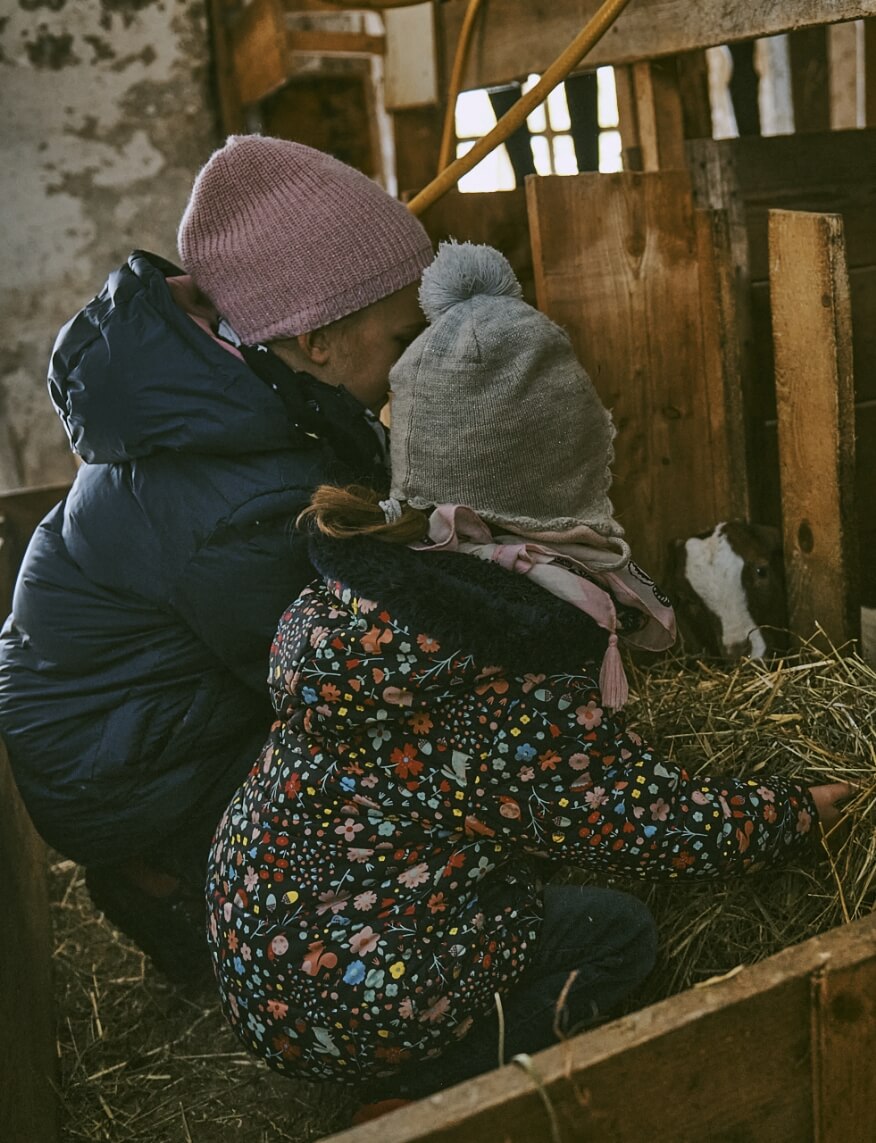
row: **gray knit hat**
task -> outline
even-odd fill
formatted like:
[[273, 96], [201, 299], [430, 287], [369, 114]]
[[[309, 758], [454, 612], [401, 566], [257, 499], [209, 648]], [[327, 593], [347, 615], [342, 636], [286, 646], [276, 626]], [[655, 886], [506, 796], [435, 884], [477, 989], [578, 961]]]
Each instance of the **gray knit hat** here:
[[471, 508], [484, 520], [516, 532], [567, 531], [584, 524], [606, 537], [623, 536], [608, 497], [615, 430], [565, 332], [546, 316], [523, 301], [521, 288], [504, 256], [491, 247], [445, 242], [423, 276], [419, 301], [430, 324], [401, 357], [389, 376], [392, 390], [392, 495], [419, 508], [454, 502]]

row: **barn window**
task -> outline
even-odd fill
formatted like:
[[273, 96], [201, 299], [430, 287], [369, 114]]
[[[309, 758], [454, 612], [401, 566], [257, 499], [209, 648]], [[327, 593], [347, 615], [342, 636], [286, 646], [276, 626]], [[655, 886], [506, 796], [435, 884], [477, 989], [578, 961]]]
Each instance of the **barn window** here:
[[[462, 192], [507, 190], [519, 185], [526, 174], [574, 174], [581, 170], [618, 171], [622, 169], [621, 140], [618, 128], [618, 112], [613, 68], [603, 67], [592, 73], [574, 77], [554, 89], [545, 102], [528, 116], [525, 127], [506, 143], [497, 148], [458, 182]], [[530, 75], [524, 83], [461, 93], [457, 101], [455, 116], [457, 158], [468, 152], [477, 140], [488, 133], [502, 114], [537, 83], [539, 75]]]

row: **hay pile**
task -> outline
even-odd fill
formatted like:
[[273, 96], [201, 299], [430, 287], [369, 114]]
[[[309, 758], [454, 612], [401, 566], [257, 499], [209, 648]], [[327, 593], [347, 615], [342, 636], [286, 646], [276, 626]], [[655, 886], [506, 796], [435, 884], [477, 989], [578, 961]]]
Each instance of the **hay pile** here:
[[[746, 661], [733, 668], [666, 658], [646, 668], [631, 668], [630, 720], [666, 757], [693, 772], [752, 774], [777, 772], [812, 783], [847, 779], [860, 787], [847, 822], [807, 864], [780, 874], [766, 873], [727, 882], [687, 882], [653, 886], [613, 882], [649, 900], [663, 938], [659, 964], [639, 1002], [647, 1003], [759, 959], [873, 909], [876, 884], [876, 672], [858, 658], [819, 654], [811, 648], [772, 666]], [[339, 1089], [295, 1083], [274, 1075], [239, 1049], [211, 996], [185, 997], [164, 983], [138, 952], [91, 910], [79, 867], [59, 859], [52, 866], [59, 1022], [58, 1041], [65, 1142], [103, 1140], [122, 1143], [213, 1143], [233, 1137], [239, 1143], [305, 1143], [348, 1125], [352, 1099]]]
[[811, 646], [773, 665], [747, 659], [732, 667], [668, 658], [645, 669], [631, 669], [630, 722], [668, 759], [693, 773], [747, 776], [778, 774], [809, 784], [846, 780], [858, 788], [843, 822], [812, 848], [812, 858], [780, 873], [768, 871], [726, 881], [707, 880], [651, 885], [617, 879], [611, 883], [646, 899], [655, 916], [661, 938], [660, 958], [643, 1000], [657, 1000], [765, 957], [838, 925], [864, 916], [876, 906], [876, 670], [856, 656], [824, 655]]

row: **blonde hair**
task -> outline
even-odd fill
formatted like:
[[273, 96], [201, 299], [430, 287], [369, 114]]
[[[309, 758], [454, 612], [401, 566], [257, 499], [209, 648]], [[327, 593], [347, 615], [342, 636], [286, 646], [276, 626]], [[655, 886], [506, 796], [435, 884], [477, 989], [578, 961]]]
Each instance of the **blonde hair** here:
[[314, 492], [309, 506], [299, 514], [295, 525], [300, 528], [314, 527], [327, 536], [343, 539], [366, 535], [388, 542], [403, 544], [413, 543], [425, 537], [428, 526], [428, 514], [407, 504], [402, 504], [401, 517], [389, 524], [380, 505], [380, 495], [372, 489], [358, 485], [343, 487], [322, 484]]

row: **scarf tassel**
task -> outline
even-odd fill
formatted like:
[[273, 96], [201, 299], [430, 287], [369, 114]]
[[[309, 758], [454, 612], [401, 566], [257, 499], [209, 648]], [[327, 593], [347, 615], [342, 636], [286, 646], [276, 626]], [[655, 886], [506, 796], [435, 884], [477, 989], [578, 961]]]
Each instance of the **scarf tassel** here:
[[600, 670], [599, 683], [603, 703], [608, 707], [617, 710], [625, 705], [628, 697], [629, 689], [618, 645], [618, 639], [616, 634], [611, 634]]

